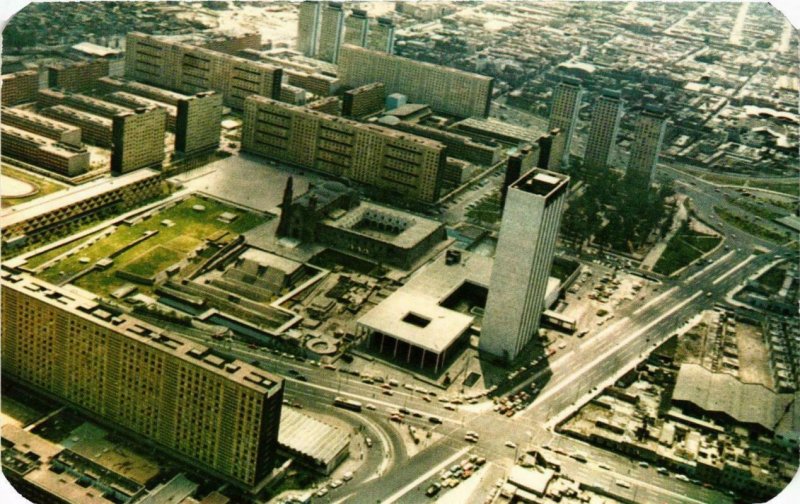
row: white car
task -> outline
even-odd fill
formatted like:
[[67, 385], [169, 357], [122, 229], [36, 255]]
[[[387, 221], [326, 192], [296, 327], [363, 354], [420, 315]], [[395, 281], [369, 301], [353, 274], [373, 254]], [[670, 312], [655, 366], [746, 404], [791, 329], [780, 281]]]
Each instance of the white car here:
[[316, 496], [318, 497], [322, 497], [326, 495], [328, 492], [329, 491], [328, 488], [324, 487], [317, 492], [316, 491]]
[[342, 477], [342, 480], [346, 482], [347, 482], [353, 479], [353, 473], [349, 471], [345, 473], [344, 473]]
[[514, 442], [510, 441], [506, 441], [505, 444], [505, 446], [512, 449], [516, 449], [517, 447], [517, 446]]
[[335, 489], [341, 486], [342, 486], [343, 482], [342, 481], [337, 479], [338, 480], [334, 480], [329, 483], [329, 487], [332, 489]]

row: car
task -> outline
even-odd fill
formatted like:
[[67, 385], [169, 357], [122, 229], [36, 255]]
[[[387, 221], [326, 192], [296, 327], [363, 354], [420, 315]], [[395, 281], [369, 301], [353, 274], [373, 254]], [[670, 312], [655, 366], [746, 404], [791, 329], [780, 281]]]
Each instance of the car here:
[[426, 402], [430, 403], [431, 401], [430, 397], [424, 396], [421, 398]]
[[323, 369], [336, 371], [338, 369], [334, 366], [329, 364], [327, 364], [323, 366]]
[[456, 408], [453, 406], [449, 404], [447, 404], [443, 407], [447, 410], [452, 411], [456, 411]]
[[666, 468], [662, 467], [659, 467], [655, 470], [660, 474], [665, 475], [669, 474], [669, 472]]
[[403, 419], [403, 416], [398, 414], [392, 414], [387, 418], [391, 421], [397, 422], [398, 423], [402, 423]]
[[393, 396], [394, 394], [392, 390], [383, 390], [382, 394], [389, 396]]
[[300, 374], [296, 376], [296, 379], [302, 382], [308, 382], [308, 378], [301, 374]]
[[513, 442], [509, 440], [505, 442], [505, 446], [512, 449], [516, 449], [517, 447], [516, 443]]
[[468, 431], [466, 434], [473, 437], [478, 438], [479, 438], [479, 434], [477, 432], [473, 431]]
[[686, 476], [682, 474], [678, 474], [674, 477], [677, 479], [681, 481], [688, 482], [690, 482], [690, 479]]
[[371, 438], [367, 437], [366, 439], [365, 437], [365, 443], [367, 446], [367, 448], [371, 448], [373, 444], [373, 442]]
[[329, 483], [329, 487], [332, 489], [335, 489], [343, 485], [343, 481], [336, 479], [338, 480], [334, 480]]
[[442, 424], [442, 422], [443, 422], [441, 418], [435, 416], [431, 416], [430, 418], [429, 416], [429, 422], [435, 424]]
[[368, 403], [366, 405], [365, 403], [365, 408], [372, 411], [376, 410], [376, 406], [374, 404]]
[[417, 418], [421, 418], [422, 416], [422, 414], [418, 412], [414, 411], [416, 412], [412, 412], [412, 416]]
[[397, 387], [399, 386], [399, 382], [397, 380], [393, 379], [389, 379], [388, 382], [390, 386]]
[[432, 497], [439, 493], [441, 489], [442, 485], [440, 483], [436, 482], [431, 485], [426, 489], [425, 494], [428, 497]]
[[318, 497], [324, 497], [329, 492], [328, 488], [324, 487], [317, 491], [315, 495]]
[[621, 480], [617, 480], [615, 484], [623, 488], [630, 489], [631, 487], [631, 486], [628, 482]]
[[650, 467], [648, 463], [643, 461], [642, 461], [638, 463], [639, 466], [643, 468], [648, 468]]
[[479, 442], [478, 441], [478, 438], [471, 436], [468, 434], [467, 433], [464, 437], [464, 440], [468, 442], [475, 443]]
[[599, 462], [598, 467], [605, 470], [612, 470], [612, 468], [608, 465], [604, 463], [600, 463]]
[[296, 376], [300, 374], [299, 371], [298, 371], [294, 369], [289, 369], [287, 373], [293, 376]]
[[410, 412], [407, 408], [403, 407], [398, 409], [399, 412], [405, 415], [409, 415], [411, 414]]
[[342, 480], [346, 482], [347, 482], [353, 479], [353, 473], [349, 471], [342, 475]]

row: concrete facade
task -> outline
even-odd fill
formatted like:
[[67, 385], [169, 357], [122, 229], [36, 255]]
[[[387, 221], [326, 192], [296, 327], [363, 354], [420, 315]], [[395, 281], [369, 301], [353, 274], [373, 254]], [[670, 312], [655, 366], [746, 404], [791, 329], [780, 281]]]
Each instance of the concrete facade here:
[[602, 170], [612, 165], [614, 159], [617, 136], [622, 112], [622, 102], [619, 91], [605, 90], [595, 101], [592, 113], [592, 119], [584, 156], [584, 167], [589, 170]]
[[327, 62], [336, 63], [338, 60], [344, 36], [344, 12], [340, 3], [329, 2], [322, 10], [319, 34], [319, 45], [317, 54], [317, 58]]
[[317, 54], [319, 39], [319, 34], [320, 14], [322, 6], [322, 2], [312, 1], [306, 1], [301, 3], [299, 7], [298, 18], [297, 43], [296, 47], [297, 51], [309, 57], [313, 57]]
[[558, 128], [562, 134], [554, 138], [551, 148], [551, 161], [547, 169], [556, 170], [569, 161], [570, 150], [574, 129], [577, 123], [581, 103], [582, 91], [580, 80], [572, 78], [566, 78], [554, 89], [548, 129], [552, 130]]
[[179, 100], [177, 107], [177, 113], [175, 133], [175, 152], [184, 155], [189, 155], [216, 150], [219, 147], [222, 115], [222, 96], [216, 92], [210, 91]]
[[636, 125], [634, 142], [631, 148], [626, 177], [636, 178], [649, 188], [653, 182], [656, 168], [666, 128], [666, 117], [661, 106], [648, 105], [641, 113]]
[[117, 115], [112, 120], [112, 129], [113, 143], [111, 159], [111, 171], [115, 174], [121, 174], [145, 167], [160, 167], [165, 157], [165, 137], [166, 113], [164, 109], [152, 107], [150, 108], [139, 108], [134, 111]]
[[530, 171], [509, 187], [503, 214], [479, 345], [480, 350], [508, 361], [512, 361], [529, 341], [537, 334], [541, 315], [544, 309], [545, 296], [564, 202], [566, 199], [569, 177], [536, 168]]

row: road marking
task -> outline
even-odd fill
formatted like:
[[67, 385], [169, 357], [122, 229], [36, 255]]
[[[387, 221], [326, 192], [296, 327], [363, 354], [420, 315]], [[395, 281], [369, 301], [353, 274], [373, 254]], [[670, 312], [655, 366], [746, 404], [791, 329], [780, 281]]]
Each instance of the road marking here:
[[735, 251], [730, 251], [719, 259], [715, 261], [711, 264], [697, 272], [692, 275], [685, 280], [685, 283], [690, 283], [696, 278], [719, 265], [726, 261], [735, 254]]
[[466, 447], [464, 448], [436, 466], [407, 485], [394, 494], [388, 497], [384, 502], [384, 504], [392, 504], [397, 501], [412, 489], [438, 472], [455, 460], [470, 451], [471, 447]]
[[681, 309], [696, 298], [702, 295], [703, 291], [699, 290], [691, 296], [661, 315], [614, 346], [585, 365], [580, 369], [573, 372], [569, 380], [563, 380], [554, 387], [538, 397], [526, 408], [525, 413], [535, 405], [539, 404], [558, 392], [563, 388], [582, 376], [590, 369], [594, 367], [609, 356], [628, 344], [632, 341], [651, 328]]
[[664, 298], [669, 295], [675, 292], [679, 287], [674, 287], [664, 292], [658, 296], [652, 299], [644, 305], [635, 310], [632, 314], [636, 315], [643, 311]]
[[751, 254], [747, 258], [730, 269], [725, 273], [712, 282], [712, 285], [716, 285], [721, 282], [728, 277], [744, 267], [756, 258], [756, 256]]

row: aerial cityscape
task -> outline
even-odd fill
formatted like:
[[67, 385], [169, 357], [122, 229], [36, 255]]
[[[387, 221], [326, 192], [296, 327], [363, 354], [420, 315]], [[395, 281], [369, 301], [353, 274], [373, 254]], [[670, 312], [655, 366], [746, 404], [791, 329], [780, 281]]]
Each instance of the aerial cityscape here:
[[1, 470], [11, 489], [4, 502], [149, 504], [432, 503], [540, 504], [796, 502], [800, 451], [800, 38], [790, 22], [769, 3], [432, 1], [428, 2], [113, 1], [30, 3], [3, 27], [0, 127]]

